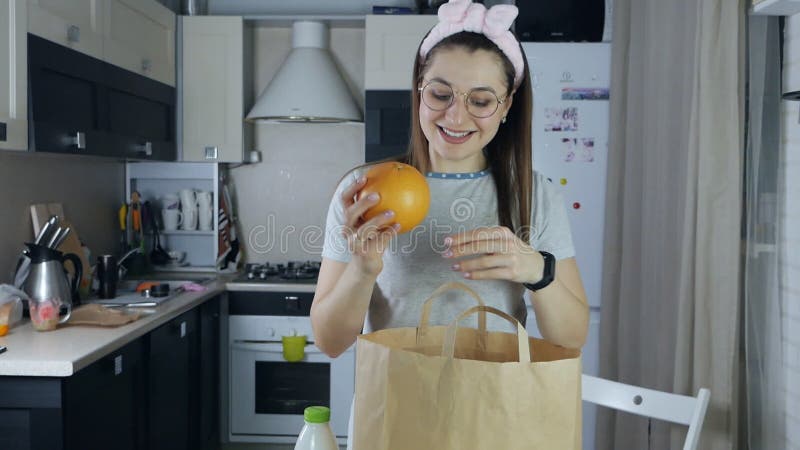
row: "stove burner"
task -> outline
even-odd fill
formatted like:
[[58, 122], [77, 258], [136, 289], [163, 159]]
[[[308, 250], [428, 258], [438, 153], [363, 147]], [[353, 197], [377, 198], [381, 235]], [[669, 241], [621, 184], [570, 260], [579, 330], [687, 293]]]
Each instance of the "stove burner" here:
[[291, 261], [284, 264], [271, 264], [268, 262], [263, 264], [251, 263], [247, 264], [245, 268], [245, 276], [247, 280], [256, 281], [260, 280], [267, 281], [277, 281], [276, 278], [282, 280], [316, 280], [320, 266], [320, 262], [310, 261]]

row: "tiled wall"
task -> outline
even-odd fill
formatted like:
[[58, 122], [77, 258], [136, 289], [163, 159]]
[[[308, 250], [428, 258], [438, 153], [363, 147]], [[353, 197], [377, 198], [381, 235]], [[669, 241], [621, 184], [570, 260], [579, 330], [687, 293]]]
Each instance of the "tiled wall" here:
[[[330, 198], [337, 183], [347, 170], [364, 162], [364, 124], [257, 124], [255, 131], [255, 149], [262, 153], [262, 163], [233, 167], [231, 172], [246, 262], [284, 262], [294, 260], [320, 259], [321, 237]], [[364, 28], [333, 28], [331, 32], [331, 48], [335, 60], [357, 102], [363, 110], [364, 60]], [[291, 49], [291, 30], [287, 27], [260, 27], [255, 30], [254, 59], [254, 92], [261, 93]]]
[[16, 262], [25, 241], [30, 241], [33, 237], [29, 204], [62, 202], [65, 215], [74, 225], [80, 238], [91, 250], [93, 255], [116, 251], [118, 225], [115, 218], [119, 203], [124, 197], [124, 164], [120, 161], [71, 155], [65, 156], [25, 152], [0, 151], [0, 283], [11, 283]]

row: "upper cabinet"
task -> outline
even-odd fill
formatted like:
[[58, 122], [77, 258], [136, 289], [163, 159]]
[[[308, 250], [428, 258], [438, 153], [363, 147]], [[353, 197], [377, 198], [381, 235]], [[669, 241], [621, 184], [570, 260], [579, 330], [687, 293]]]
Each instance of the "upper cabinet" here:
[[244, 123], [245, 109], [245, 77], [244, 56], [247, 30], [241, 16], [183, 16], [182, 21], [181, 79], [182, 143], [183, 161], [204, 162], [241, 162], [251, 125]]
[[28, 32], [77, 51], [171, 86], [175, 86], [175, 14], [154, 0], [29, 0]]
[[411, 74], [417, 50], [421, 41], [429, 30], [437, 23], [437, 15], [370, 15], [366, 16], [365, 83], [365, 90], [411, 90]]
[[26, 32], [26, 5], [25, 0], [7, 0], [0, 3], [0, 149], [24, 150], [28, 148], [27, 141], [27, 55]]
[[106, 1], [90, 0], [28, 0], [28, 32], [97, 58], [102, 58], [104, 9], [106, 5]]
[[172, 86], [175, 86], [175, 33], [176, 17], [170, 10], [153, 0], [108, 0], [104, 23], [104, 33], [103, 56], [106, 61], [136, 73], [143, 75]]

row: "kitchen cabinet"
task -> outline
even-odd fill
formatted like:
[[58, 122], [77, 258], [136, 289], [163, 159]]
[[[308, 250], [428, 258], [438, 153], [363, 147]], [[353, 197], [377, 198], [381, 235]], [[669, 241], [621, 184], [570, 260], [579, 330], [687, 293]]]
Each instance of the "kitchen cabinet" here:
[[104, 29], [103, 59], [110, 63], [161, 82], [171, 86], [175, 86], [175, 39], [176, 17], [169, 9], [152, 0], [109, 0], [105, 10]]
[[143, 340], [139, 339], [64, 380], [64, 387], [65, 433], [65, 449], [87, 450], [135, 450], [144, 448], [144, 411], [140, 402], [144, 392], [144, 349]]
[[230, 16], [183, 16], [181, 20], [181, 48], [179, 63], [182, 69], [180, 102], [182, 117], [181, 125], [182, 129], [182, 160], [197, 162], [242, 162], [245, 149], [250, 147], [252, 130], [251, 125], [244, 122], [245, 106], [251, 104], [245, 89], [250, 86], [244, 76], [251, 71], [245, 70], [244, 62], [245, 47], [250, 45], [251, 39], [242, 17]]
[[28, 33], [28, 73], [30, 88], [28, 104], [32, 133], [27, 147], [35, 151], [117, 157], [127, 159], [174, 160], [176, 151], [175, 134], [175, 88], [138, 75], [105, 62]]
[[103, 21], [105, 14], [106, 1], [91, 0], [28, 0], [28, 32], [98, 59], [102, 58], [103, 38]]
[[28, 31], [32, 34], [125, 69], [171, 86], [175, 86], [175, 14], [154, 0], [29, 0]]
[[437, 23], [437, 15], [366, 15], [365, 36], [365, 90], [411, 90], [411, 74], [414, 62], [420, 42], [431, 28]]
[[27, 68], [26, 21], [27, 7], [26, 0], [6, 0], [0, 4], [0, 149], [7, 150], [27, 150]]
[[219, 445], [219, 430], [220, 316], [222, 297], [217, 296], [186, 312], [65, 378], [0, 376], [0, 450], [100, 450], [217, 449]]
[[198, 344], [198, 312], [195, 308], [151, 332], [149, 340], [149, 353], [147, 379], [148, 389], [147, 395], [148, 445], [149, 450], [188, 450], [190, 446], [191, 405], [198, 393], [193, 379], [198, 373], [193, 364], [193, 350]]

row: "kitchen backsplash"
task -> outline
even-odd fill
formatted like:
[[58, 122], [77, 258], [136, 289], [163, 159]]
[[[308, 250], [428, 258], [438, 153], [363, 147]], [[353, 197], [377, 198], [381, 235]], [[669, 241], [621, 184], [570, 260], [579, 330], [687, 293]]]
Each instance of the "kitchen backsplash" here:
[[94, 255], [116, 250], [118, 224], [115, 218], [119, 203], [124, 196], [124, 164], [119, 161], [69, 155], [65, 156], [37, 153], [0, 151], [0, 190], [2, 197], [0, 216], [0, 283], [11, 283], [13, 272], [24, 242], [32, 240], [33, 235], [29, 205], [33, 203], [62, 203], [65, 215], [73, 224], [80, 238], [91, 250]]
[[230, 170], [240, 229], [240, 241], [243, 245], [246, 262], [282, 262], [294, 260], [320, 259], [323, 232], [328, 206], [336, 186], [346, 171], [364, 162], [364, 124], [266, 124], [256, 126], [256, 147], [262, 151], [262, 163], [236, 167]]

